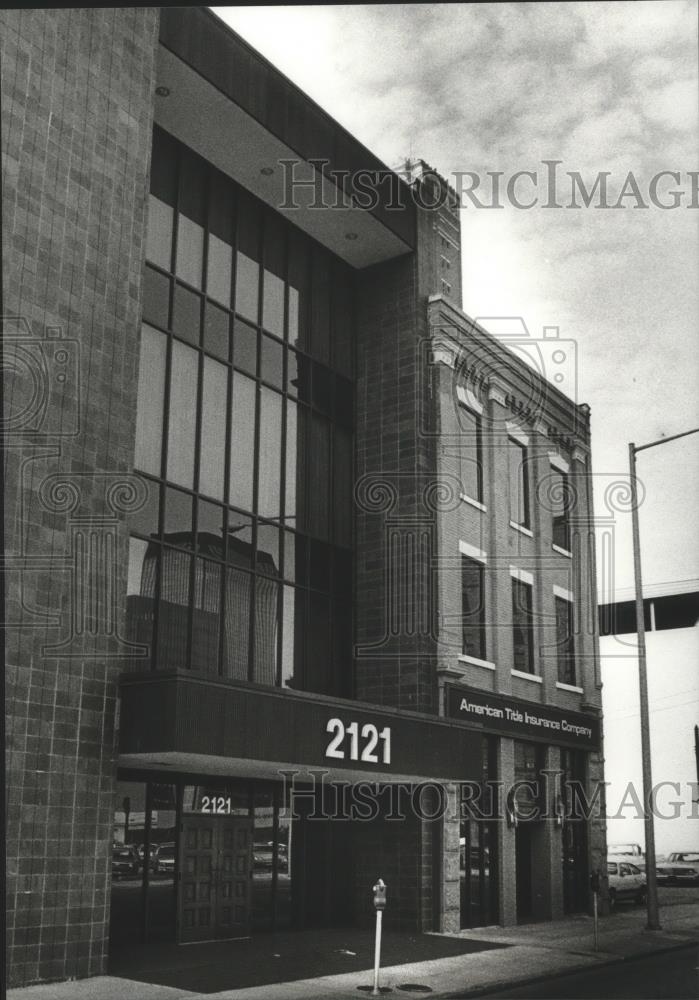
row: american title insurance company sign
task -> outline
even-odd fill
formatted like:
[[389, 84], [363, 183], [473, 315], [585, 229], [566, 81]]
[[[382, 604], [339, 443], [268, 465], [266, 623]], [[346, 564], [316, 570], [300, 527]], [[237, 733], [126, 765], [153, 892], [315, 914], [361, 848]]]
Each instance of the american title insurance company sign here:
[[597, 717], [581, 713], [538, 704], [523, 700], [462, 687], [448, 686], [447, 714], [452, 718], [478, 725], [487, 731], [516, 738], [541, 741], [592, 750], [600, 748], [600, 723]]

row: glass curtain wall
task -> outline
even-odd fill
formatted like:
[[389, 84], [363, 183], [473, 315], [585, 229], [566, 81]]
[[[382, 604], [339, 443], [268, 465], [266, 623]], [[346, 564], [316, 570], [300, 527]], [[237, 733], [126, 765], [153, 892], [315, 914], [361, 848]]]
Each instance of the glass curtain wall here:
[[351, 695], [353, 400], [352, 274], [349, 268], [168, 135], [156, 129], [154, 138], [138, 392], [135, 467], [149, 486], [146, 504], [131, 518], [127, 602], [130, 638], [143, 648], [138, 664], [199, 670], [228, 678], [339, 695]]

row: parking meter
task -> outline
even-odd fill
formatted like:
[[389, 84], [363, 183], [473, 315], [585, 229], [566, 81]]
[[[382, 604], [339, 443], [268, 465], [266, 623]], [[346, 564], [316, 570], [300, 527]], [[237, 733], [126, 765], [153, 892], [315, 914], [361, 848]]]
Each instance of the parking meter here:
[[386, 898], [387, 888], [382, 879], [379, 879], [373, 887], [373, 902], [376, 910], [384, 910], [386, 907]]
[[600, 874], [598, 870], [596, 870], [591, 873], [590, 878], [590, 886], [593, 893], [600, 893]]

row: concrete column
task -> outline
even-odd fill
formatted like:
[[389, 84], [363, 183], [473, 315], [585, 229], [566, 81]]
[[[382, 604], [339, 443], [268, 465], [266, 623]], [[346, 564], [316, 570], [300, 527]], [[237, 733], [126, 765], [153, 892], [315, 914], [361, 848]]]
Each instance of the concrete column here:
[[438, 930], [442, 933], [457, 933], [461, 928], [460, 879], [460, 850], [459, 787], [454, 784], [444, 785], [447, 797], [447, 810], [443, 820], [442, 853], [442, 874], [441, 901]]
[[[515, 830], [507, 825], [505, 817], [498, 822], [498, 892], [500, 915], [499, 923], [503, 926], [512, 926], [517, 923], [516, 900]], [[506, 793], [515, 781], [514, 764], [514, 740], [507, 738], [500, 738], [497, 753], [498, 779], [503, 782], [504, 792], [502, 799], [503, 808]]]

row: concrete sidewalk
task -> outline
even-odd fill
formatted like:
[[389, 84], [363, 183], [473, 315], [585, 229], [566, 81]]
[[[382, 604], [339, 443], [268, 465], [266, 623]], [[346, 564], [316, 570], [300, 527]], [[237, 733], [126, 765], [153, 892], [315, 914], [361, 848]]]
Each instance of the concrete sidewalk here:
[[[447, 997], [467, 993], [478, 994], [654, 953], [659, 954], [699, 942], [699, 903], [688, 903], [661, 908], [662, 932], [645, 931], [645, 911], [636, 909], [622, 911], [600, 920], [599, 950], [593, 951], [593, 923], [590, 917], [580, 916], [550, 923], [503, 928], [495, 927], [464, 931], [460, 937], [510, 946], [506, 948], [419, 962], [395, 965], [381, 970], [380, 984], [391, 989], [398, 996], [419, 996], [421, 991], [409, 987], [429, 987], [433, 997]], [[35, 986], [7, 992], [10, 1000], [175, 1000], [214, 998], [218, 1000], [305, 1000], [315, 998], [357, 998], [359, 986], [369, 986], [372, 981], [371, 969], [362, 971], [215, 993], [202, 993], [107, 976], [77, 982]]]

